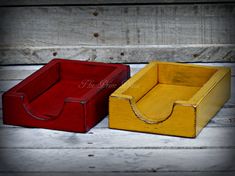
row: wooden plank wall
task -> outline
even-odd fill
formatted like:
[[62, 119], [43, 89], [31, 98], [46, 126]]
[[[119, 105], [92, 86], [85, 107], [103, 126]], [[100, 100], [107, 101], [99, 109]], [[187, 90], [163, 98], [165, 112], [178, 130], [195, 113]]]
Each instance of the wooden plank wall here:
[[218, 0], [146, 0], [117, 0], [113, 1], [103, 0], [82, 0], [78, 1], [72, 0], [41, 0], [37, 1], [33, 0], [23, 0], [19, 1], [7, 0], [0, 1], [0, 65], [13, 64], [38, 64], [45, 63], [55, 57], [59, 57], [71, 59], [90, 60], [109, 62], [133, 63], [144, 62], [155, 59], [167, 61], [192, 62], [235, 62], [235, 2], [231, 0], [226, 1]]

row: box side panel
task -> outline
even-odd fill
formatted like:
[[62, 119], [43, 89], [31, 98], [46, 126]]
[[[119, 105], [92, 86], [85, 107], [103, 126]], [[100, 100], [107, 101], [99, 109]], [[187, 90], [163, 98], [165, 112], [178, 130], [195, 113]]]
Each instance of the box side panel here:
[[67, 102], [64, 107], [63, 111], [61, 113], [58, 117], [52, 117], [45, 120], [35, 115], [28, 112], [24, 107], [23, 97], [22, 96], [18, 96], [5, 94], [3, 98], [3, 123], [9, 125], [13, 125], [29, 127], [34, 127], [50, 129], [66, 131], [77, 132], [85, 132], [84, 110], [84, 107], [78, 102]]
[[212, 68], [198, 67], [194, 65], [187, 64], [183, 64], [159, 63], [158, 65], [159, 81], [160, 83], [167, 84], [179, 85], [190, 86], [200, 87], [201, 86], [210, 79], [210, 77], [218, 70], [214, 68]]
[[87, 131], [86, 128], [85, 113], [85, 109], [84, 104], [83, 104], [80, 102], [69, 102], [65, 104], [64, 109], [60, 116], [50, 124], [50, 122], [48, 125], [50, 129], [56, 129], [66, 131], [76, 132], [80, 132], [84, 133]]
[[105, 64], [98, 64], [87, 62], [81, 62], [73, 61], [67, 62], [69, 61], [62, 60], [61, 63], [60, 73], [61, 75], [61, 79], [68, 80], [90, 80], [96, 82], [100, 81], [101, 80], [116, 69], [116, 67], [107, 65]]
[[22, 85], [20, 82], [19, 86], [20, 88], [15, 90], [18, 92], [23, 93], [28, 96], [27, 97], [28, 101], [30, 102], [39, 96], [49, 88], [56, 83], [59, 79], [59, 63], [57, 63], [47, 68], [45, 65], [45, 69], [47, 70], [43, 70], [37, 73], [32, 74], [28, 79], [22, 81]]
[[[156, 124], [150, 124], [145, 122], [136, 116], [130, 104], [130, 100], [120, 97], [115, 96], [111, 96], [109, 102], [109, 127], [114, 129], [118, 129], [134, 131], [152, 133], [168, 135], [188, 137], [195, 137], [196, 133], [195, 114], [195, 109], [190, 106], [186, 106], [176, 105], [173, 112], [170, 117], [166, 120], [160, 123]], [[154, 107], [149, 107], [152, 108]]]
[[157, 68], [157, 64], [153, 63], [150, 64], [143, 69], [135, 75], [127, 82], [125, 84], [128, 88], [122, 94], [129, 95], [135, 98], [136, 102], [137, 101], [150, 90], [153, 86], [157, 84], [158, 80]]
[[106, 116], [108, 113], [108, 101], [110, 94], [114, 92], [118, 87], [130, 77], [130, 71], [129, 66], [127, 67], [123, 67], [122, 71], [117, 75], [115, 76], [113, 80], [105, 80], [101, 81], [99, 86], [103, 87], [104, 85], [104, 89], [102, 89], [93, 96], [91, 100], [88, 100], [86, 108], [86, 127], [87, 131], [90, 129]]
[[209, 121], [220, 109], [224, 104], [230, 97], [231, 91], [231, 75], [230, 71], [226, 73], [226, 74], [207, 95], [205, 95], [202, 100], [197, 107], [196, 113], [197, 129], [197, 135], [202, 129]]

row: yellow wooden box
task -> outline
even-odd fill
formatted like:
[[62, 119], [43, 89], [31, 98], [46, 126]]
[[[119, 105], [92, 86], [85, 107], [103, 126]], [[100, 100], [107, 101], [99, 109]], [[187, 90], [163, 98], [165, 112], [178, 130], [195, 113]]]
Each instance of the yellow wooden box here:
[[126, 82], [111, 95], [109, 101], [109, 127], [115, 129], [119, 129], [144, 132], [187, 137], [196, 137], [202, 129], [230, 97], [230, 91], [231, 73], [230, 68], [201, 66], [189, 64], [185, 64], [165, 62], [151, 62], [145, 67]]

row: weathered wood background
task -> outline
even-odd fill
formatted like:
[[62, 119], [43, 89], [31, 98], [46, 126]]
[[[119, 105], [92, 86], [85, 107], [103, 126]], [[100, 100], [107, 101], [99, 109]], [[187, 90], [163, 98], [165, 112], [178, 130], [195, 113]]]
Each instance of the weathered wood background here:
[[8, 0], [2, 0], [0, 3], [0, 65], [13, 64], [38, 64], [45, 63], [55, 57], [59, 57], [71, 59], [90, 60], [109, 62], [137, 63], [156, 59], [167, 61], [194, 62], [235, 62], [235, 2], [231, 0], [226, 1], [218, 0], [146, 0], [117, 0], [113, 1], [103, 0], [82, 0], [78, 1], [72, 0], [41, 0], [37, 1], [33, 0], [24, 0], [18, 1]]
[[[231, 98], [210, 122], [196, 139], [191, 139], [114, 130], [108, 129], [108, 119], [106, 118], [86, 134], [72, 133], [41, 129], [24, 128], [2, 124], [2, 103], [0, 99], [0, 176], [22, 176], [26, 175], [41, 176], [67, 175], [72, 176], [78, 175], [127, 176], [137, 175], [150, 176], [158, 175], [167, 176], [175, 175], [180, 176], [209, 176], [235, 176], [235, 142], [234, 138], [235, 130], [235, 63], [230, 63], [235, 61], [235, 0], [229, 0], [94, 0], [0, 0], [0, 97], [7, 90], [38, 69], [43, 65], [34, 65], [46, 63], [54, 57], [121, 63], [141, 63], [156, 59], [167, 61], [192, 62], [213, 62], [204, 65], [224, 66], [231, 67], [232, 72], [231, 91]], [[131, 71], [132, 75], [145, 65], [142, 64], [131, 64]]]

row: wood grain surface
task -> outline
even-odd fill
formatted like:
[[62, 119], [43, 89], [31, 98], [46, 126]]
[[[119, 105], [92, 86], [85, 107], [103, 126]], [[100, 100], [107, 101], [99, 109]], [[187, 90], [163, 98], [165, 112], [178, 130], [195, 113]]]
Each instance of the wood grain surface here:
[[[114, 176], [118, 175], [125, 176], [139, 175], [148, 176], [158, 175], [167, 176], [174, 175], [179, 176], [183, 175], [204, 176], [213, 175], [217, 176], [234, 175], [235, 171], [235, 141], [233, 138], [235, 131], [235, 94], [233, 90], [231, 99], [224, 106], [202, 131], [196, 139], [192, 139], [159, 135], [140, 133], [108, 129], [108, 118], [104, 119], [94, 128], [85, 134], [65, 132], [33, 128], [28, 128], [6, 125], [2, 125], [2, 116], [0, 113], [0, 176], [14, 176], [28, 175], [39, 176], [43, 175], [54, 176], [54, 175], [65, 176], [81, 175], [88, 176], [92, 175], [99, 176]], [[41, 65], [35, 66], [0, 66], [0, 78], [1, 96], [3, 91], [9, 88], [33, 72], [41, 67]], [[209, 63], [205, 65], [228, 66], [232, 68], [232, 78], [234, 81], [234, 64]], [[144, 64], [133, 64], [131, 67], [132, 75], [144, 66]], [[233, 83], [232, 88], [234, 91], [234, 85]], [[5, 86], [4, 90], [1, 86]]]
[[111, 5], [122, 4], [126, 5], [145, 4], [183, 4], [187, 3], [191, 4], [202, 3], [229, 3], [234, 1], [232, 0], [225, 0], [227, 1], [221, 0], [111, 0], [113, 1], [109, 0], [1, 0], [0, 2], [0, 6], [10, 6], [8, 7], [15, 6], [31, 6], [54, 5], [63, 5], [61, 6], [68, 5]]
[[[46, 63], [54, 57], [60, 57], [77, 59], [82, 60], [93, 60], [109, 62], [124, 62], [128, 63], [144, 62], [155, 59], [167, 61], [196, 62], [226, 62], [235, 61], [235, 4], [231, 2], [229, 3], [199, 3], [179, 4], [175, 3], [171, 4], [131, 5], [120, 4], [98, 5], [77, 5], [59, 6], [55, 4], [48, 6], [20, 6], [0, 7], [0, 65], [11, 64]], [[43, 1], [46, 3], [50, 1]]]

